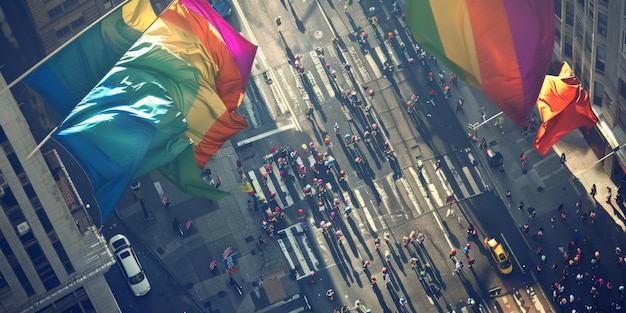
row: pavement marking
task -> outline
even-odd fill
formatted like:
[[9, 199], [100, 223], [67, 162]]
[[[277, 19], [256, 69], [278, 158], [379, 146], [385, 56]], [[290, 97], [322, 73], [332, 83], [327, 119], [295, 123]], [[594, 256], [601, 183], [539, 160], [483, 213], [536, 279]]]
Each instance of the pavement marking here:
[[[384, 189], [378, 182], [374, 181], [373, 183], [376, 190], [380, 197], [381, 203], [382, 201], [382, 206], [384, 207], [386, 212], [382, 213], [382, 215], [392, 215], [392, 213], [390, 209], [389, 208], [389, 198], [385, 190]], [[379, 204], [378, 209], [382, 211]]]
[[[364, 55], [366, 60], [369, 64], [373, 72], [373, 76], [376, 77], [382, 77], [383, 75], [374, 59], [373, 58], [371, 54], [372, 53], [368, 53]], [[370, 80], [368, 81], [371, 81], [371, 77]]]
[[309, 54], [319, 75], [326, 90], [329, 95], [333, 95], [334, 93], [330, 80], [329, 80], [325, 66], [325, 64], [323, 64], [315, 51], [310, 51]]
[[509, 253], [509, 255], [512, 255], [515, 260], [515, 261], [522, 272], [524, 274], [525, 274], [525, 270], [524, 269], [517, 258], [513, 253], [511, 249], [511, 246], [506, 238], [503, 233], [500, 233], [500, 236], [505, 243], [506, 243]]
[[[441, 184], [447, 195], [448, 196], [450, 196], [454, 194], [452, 191], [452, 189], [449, 184], [447, 180], [447, 178], [443, 172], [443, 169], [439, 169], [441, 170], [436, 170], [436, 175], [441, 183]], [[433, 165], [436, 169], [436, 166], [433, 162]]]
[[[276, 170], [273, 171], [274, 176], [277, 180], [279, 183], [280, 190], [281, 190], [285, 198], [283, 209], [292, 205], [294, 202], [285, 184], [284, 180], [280, 177], [279, 168], [278, 164], [274, 160], [273, 165], [273, 166]], [[286, 173], [283, 174], [286, 175]], [[278, 174], [277, 172], [278, 169]]]
[[[430, 175], [427, 170], [422, 170], [422, 174], [424, 178], [427, 183], [427, 188], [429, 192], [430, 196], [426, 195], [426, 198], [429, 198], [436, 203], [437, 207], [441, 207], [444, 205], [444, 201], [440, 197], [435, 185], [430, 177]], [[432, 210], [432, 206], [429, 201], [429, 207], [430, 205]]]
[[480, 193], [480, 189], [477, 184], [468, 168], [464, 166], [463, 168], [462, 166], [462, 170], [468, 180], [470, 184], [470, 188], [472, 189], [471, 194], [472, 195], [474, 195]]
[[[277, 189], [276, 189], [272, 180], [264, 167], [260, 167], [259, 170], [261, 173], [261, 175], [266, 174], [267, 176], [267, 186], [271, 194], [272, 191], [273, 192], [277, 193]], [[281, 197], [277, 195], [276, 200], [280, 203], [283, 208], [285, 207], [283, 203], [283, 201]], [[270, 201], [269, 197], [266, 197], [267, 200]], [[272, 210], [273, 210], [273, 208], [269, 208]]]
[[237, 147], [240, 147], [247, 144], [252, 143], [256, 141], [264, 138], [284, 131], [289, 130], [293, 128], [297, 128], [298, 127], [294, 124], [289, 124], [267, 132], [245, 139], [241, 141], [237, 142]]
[[[398, 190], [396, 189], [398, 188], [393, 178], [393, 174], [390, 174], [386, 176], [386, 178], [387, 182], [391, 189], [393, 194], [396, 199], [402, 199], [402, 198], [399, 194]], [[408, 221], [409, 218], [407, 214], [405, 212], [404, 208], [401, 210], [406, 220], [407, 219]]]
[[353, 191], [356, 198], [361, 205], [362, 203], [362, 211], [364, 212], [366, 221], [367, 221], [372, 231], [375, 232], [377, 231], [377, 228], [369, 212], [369, 211], [365, 205], [366, 202], [364, 201], [360, 192], [360, 190], [356, 189]]
[[[422, 196], [426, 201], [425, 201], [429, 208], [429, 211], [433, 211], [435, 209], [434, 206], [431, 201], [427, 200], [429, 199], [433, 196], [431, 194], [429, 197], [428, 191], [427, 193], [426, 188], [419, 188], [420, 192], [421, 192]], [[428, 180], [426, 171], [424, 170], [423, 169], [422, 174], [426, 180]]]
[[312, 88], [314, 92], [318, 102], [318, 104], [320, 104], [326, 101], [324, 94], [320, 88], [314, 76], [312, 71], [309, 70], [307, 73], [307, 78], [311, 88]]
[[[403, 184], [404, 184], [409, 196], [409, 198], [413, 204], [414, 207], [418, 215], [422, 215], [422, 211], [417, 200], [417, 198], [413, 190], [409, 184], [407, 179], [405, 178], [407, 177], [402, 177], [401, 180]], [[416, 172], [413, 167], [409, 167], [408, 170], [411, 175], [415, 180], [417, 182], [419, 182], [419, 178], [417, 173]]]
[[[361, 58], [354, 47], [355, 46], [348, 46], [348, 51], [352, 59], [353, 64], [351, 64], [353, 69], [356, 67], [361, 75], [362, 78], [364, 82], [368, 82], [372, 80], [367, 69], [363, 63]], [[364, 54], [367, 56], [370, 54], [366, 53]], [[382, 77], [380, 76], [375, 76], [378, 77]]]
[[470, 195], [457, 170], [451, 159], [448, 155], [444, 155], [444, 160], [448, 168], [455, 180], [458, 186], [461, 190], [461, 194], [458, 198], [463, 198]]
[[311, 270], [296, 240], [294, 235], [291, 233], [291, 229], [293, 226], [287, 228], [279, 231], [285, 233], [289, 242], [291, 245], [295, 254], [298, 259], [298, 263], [303, 271], [304, 275], [298, 275], [297, 280], [308, 277], [308, 274]]
[[280, 247], [283, 254], [287, 260], [290, 266], [290, 269], [295, 269], [295, 266], [290, 256], [285, 244], [282, 239], [277, 239], [277, 241]]
[[257, 194], [259, 194], [263, 195], [264, 199], [265, 199], [264, 202], [267, 202], [267, 197], [265, 197], [264, 192], [254, 171], [252, 170], [248, 172], [248, 177], [252, 184]]

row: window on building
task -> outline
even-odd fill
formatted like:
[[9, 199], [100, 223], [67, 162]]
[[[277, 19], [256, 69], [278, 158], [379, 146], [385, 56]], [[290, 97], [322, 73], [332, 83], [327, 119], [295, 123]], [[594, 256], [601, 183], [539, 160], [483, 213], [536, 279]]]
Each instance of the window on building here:
[[59, 4], [47, 12], [50, 18], [53, 19], [54, 19], [63, 14], [64, 12], [63, 6], [60, 4]]
[[63, 2], [63, 3], [56, 6], [50, 10], [48, 12], [49, 18], [54, 19], [62, 15], [66, 12], [72, 9], [77, 6], [80, 2], [79, 0], [67, 0]]
[[589, 1], [588, 4], [588, 16], [590, 20], [593, 20], [594, 16], [594, 3], [593, 1]]
[[560, 46], [561, 38], [561, 33], [560, 28], [558, 25], [555, 30], [555, 41], [557, 46]]
[[568, 2], [566, 4], [566, 16], [565, 21], [567, 25], [573, 26], [574, 18], [574, 7], [572, 3]]
[[69, 24], [64, 26], [61, 28], [56, 30], [56, 34], [57, 38], [61, 39], [62, 38], [80, 30], [84, 27], [86, 23], [84, 17], [83, 18], [82, 16], [77, 19], [73, 21]]
[[599, 3], [604, 6], [608, 6], [609, 2], [609, 0], [600, 0]]
[[554, 0], [555, 10], [555, 14], [558, 20], [559, 19], [560, 21], [562, 14], [562, 0]]
[[604, 38], [606, 38], [607, 34], [607, 29], [608, 19], [606, 14], [599, 12], [598, 11], [597, 29], [597, 33]]
[[564, 47], [564, 53], [566, 57], [572, 58], [572, 40], [570, 37], [566, 36], [565, 38]]
[[594, 84], [594, 91], [593, 104], [600, 105], [602, 105], [602, 97], [604, 93], [603, 88], [603, 84], [597, 81], [595, 81]]
[[599, 45], [597, 46], [596, 55], [596, 72], [604, 74], [605, 68], [606, 52], [605, 48]]
[[578, 4], [579, 4], [580, 8], [584, 10], [585, 0], [577, 0]]
[[626, 99], [626, 85], [622, 79], [620, 77], [619, 82], [619, 88], [620, 94], [622, 97], [622, 98]]

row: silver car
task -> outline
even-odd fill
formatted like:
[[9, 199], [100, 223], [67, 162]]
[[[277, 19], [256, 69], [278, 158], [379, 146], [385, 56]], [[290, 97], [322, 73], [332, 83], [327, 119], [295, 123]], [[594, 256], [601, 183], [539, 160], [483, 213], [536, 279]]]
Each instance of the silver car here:
[[124, 235], [118, 234], [109, 239], [109, 244], [114, 253], [121, 268], [134, 295], [137, 296], [142, 296], [148, 293], [151, 288], [150, 284], [138, 259], [127, 238]]

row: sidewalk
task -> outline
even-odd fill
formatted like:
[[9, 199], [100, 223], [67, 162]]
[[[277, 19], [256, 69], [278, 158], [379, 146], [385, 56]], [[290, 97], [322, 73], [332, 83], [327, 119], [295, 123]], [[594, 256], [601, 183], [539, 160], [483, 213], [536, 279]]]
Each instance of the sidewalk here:
[[[530, 224], [530, 232], [523, 237], [530, 250], [525, 252], [523, 247], [516, 247], [515, 253], [525, 267], [522, 271], [533, 276], [533, 280], [541, 282], [549, 302], [550, 294], [545, 287], [561, 277], [561, 270], [547, 269], [540, 275], [533, 269], [540, 262], [534, 252], [540, 245], [549, 261], [548, 267], [563, 257], [557, 248], [567, 246], [569, 242], [581, 239], [586, 256], [580, 266], [573, 267], [571, 272], [584, 270], [619, 285], [625, 284], [626, 278], [623, 271], [617, 271], [617, 264], [611, 260], [615, 246], [624, 244], [626, 229], [624, 211], [616, 205], [606, 204], [604, 200], [607, 185], [612, 188], [614, 197], [617, 189], [616, 185], [604, 170], [601, 164], [593, 165], [598, 159], [585, 140], [581, 131], [576, 130], [563, 137], [544, 158], [534, 149], [533, 144], [536, 133], [530, 133], [527, 137], [523, 137], [519, 126], [506, 118], [503, 129], [496, 127], [493, 120], [478, 131], [478, 142], [484, 137], [489, 147], [501, 152], [504, 156], [505, 172], [501, 174], [496, 171], [489, 176], [493, 188], [509, 208], [509, 212], [518, 225]], [[454, 112], [454, 103], [460, 97], [465, 99], [464, 111], [456, 115], [462, 126], [482, 121], [479, 110], [482, 105], [488, 110], [487, 118], [501, 111], [481, 93], [475, 91], [460, 81], [452, 90], [453, 96], [446, 102]], [[601, 267], [592, 270], [587, 267], [594, 250], [601, 254], [608, 257]], [[484, 149], [475, 148], [479, 163], [488, 170]], [[526, 209], [517, 210], [520, 201], [524, 201], [525, 208], [534, 207], [537, 213], [536, 218], [531, 219]], [[592, 209], [596, 211], [595, 223], [586, 222], [580, 217]], [[584, 304], [589, 294], [587, 289], [581, 291], [579, 287], [567, 287], [573, 289], [567, 292], [582, 295]], [[567, 220], [561, 218], [557, 209], [562, 202], [568, 216]], [[526, 153], [528, 162], [524, 170], [520, 164], [519, 157], [522, 152]], [[540, 226], [545, 228], [546, 239], [538, 238], [535, 234]], [[596, 184], [598, 192], [594, 200], [588, 193], [592, 184]], [[583, 208], [579, 213], [575, 212], [575, 203], [578, 199], [582, 200]], [[560, 154], [565, 152], [567, 159], [566, 166], [560, 167]], [[511, 199], [507, 199], [506, 195], [508, 188], [512, 193]], [[556, 216], [556, 223], [550, 223], [551, 216]], [[606, 292], [608, 296], [616, 296], [615, 293]], [[444, 68], [448, 77], [451, 73]], [[607, 302], [605, 297], [600, 303]]]
[[[143, 212], [138, 202], [128, 207], [115, 210], [120, 218], [150, 250], [156, 258], [204, 311], [219, 308], [220, 312], [253, 312], [256, 306], [270, 304], [263, 285], [264, 281], [280, 280], [288, 297], [298, 292], [297, 283], [288, 278], [289, 272], [277, 243], [266, 238], [268, 244], [261, 248], [258, 244], [258, 238], [261, 233], [259, 213], [247, 209], [248, 195], [239, 190], [238, 174], [236, 170], [236, 153], [230, 142], [227, 142], [210, 161], [208, 166], [212, 171], [214, 177], [221, 176], [221, 189], [232, 193], [218, 202], [194, 198], [181, 192], [158, 173], [154, 172], [142, 180], [141, 190], [151, 218], [145, 221]], [[238, 269], [232, 277], [240, 282], [244, 291], [244, 299], [228, 286], [229, 277], [227, 268], [222, 259], [222, 252], [231, 246], [233, 253], [237, 253]], [[174, 217], [178, 219], [184, 229], [188, 220], [192, 221], [192, 228], [181, 237], [172, 225]], [[169, 197], [171, 205], [166, 209], [161, 202], [161, 198], [154, 187], [157, 182]], [[214, 258], [218, 264], [214, 271], [210, 270], [209, 265]]]

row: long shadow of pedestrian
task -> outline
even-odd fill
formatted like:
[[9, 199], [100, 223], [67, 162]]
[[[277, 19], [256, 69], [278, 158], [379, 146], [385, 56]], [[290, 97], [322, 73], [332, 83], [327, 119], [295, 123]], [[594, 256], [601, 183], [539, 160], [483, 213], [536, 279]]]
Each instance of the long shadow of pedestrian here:
[[327, 245], [330, 249], [332, 255], [339, 270], [347, 285], [350, 286], [351, 282], [354, 282], [354, 278], [350, 274], [346, 264], [342, 258], [342, 254], [339, 247], [336, 247], [334, 243], [334, 234], [330, 234], [323, 236], [326, 241]]
[[293, 17], [298, 30], [302, 33], [304, 33], [305, 32], [305, 28], [302, 22], [299, 18], [293, 7], [290, 0], [289, 2], [288, 0], [290, 10]]
[[287, 43], [282, 31], [279, 30], [279, 34], [283, 43], [284, 44], [286, 53], [290, 64], [293, 64], [291, 63], [294, 59], [295, 61], [295, 56]]
[[381, 306], [383, 310], [383, 312], [391, 312], [391, 310], [388, 306], [380, 289], [378, 286], [379, 285], [376, 285], [372, 287], [375, 294], [378, 299], [379, 303]]
[[398, 161], [397, 162], [397, 158], [394, 157], [390, 159], [389, 160], [388, 164], [389, 163], [391, 168], [394, 173], [393, 177], [395, 181], [396, 180], [402, 177], [403, 177], [403, 173]]
[[379, 159], [379, 157], [376, 152], [372, 149], [372, 143], [370, 142], [371, 143], [366, 143], [365, 145], [369, 153], [369, 154], [372, 158], [376, 167], [380, 170], [382, 168], [382, 164]]
[[358, 227], [355, 222], [351, 217], [347, 221], [354, 234], [363, 247], [368, 257], [365, 259], [369, 260], [373, 260], [374, 256], [371, 252], [368, 245], [363, 237], [360, 233]]

